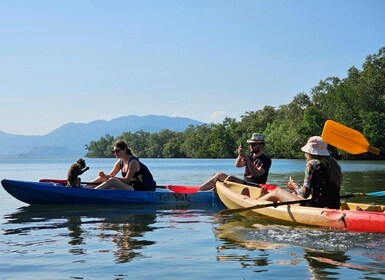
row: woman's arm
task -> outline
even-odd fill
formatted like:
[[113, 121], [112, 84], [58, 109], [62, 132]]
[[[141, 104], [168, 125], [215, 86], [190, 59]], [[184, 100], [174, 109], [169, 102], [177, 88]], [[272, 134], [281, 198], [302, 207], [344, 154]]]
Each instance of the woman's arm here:
[[315, 160], [311, 160], [307, 162], [306, 166], [304, 182], [303, 186], [300, 186], [296, 183], [290, 179], [289, 183], [288, 184], [288, 188], [292, 190], [297, 194], [305, 198], [308, 198], [311, 193], [311, 184], [313, 176], [314, 170], [319, 169], [320, 166], [320, 162]]
[[133, 179], [135, 172], [139, 171], [140, 170], [140, 166], [139, 161], [135, 160], [131, 160], [128, 167], [128, 172], [127, 172], [125, 177], [120, 181], [122, 181], [126, 183], [128, 183]]
[[109, 174], [111, 177], [116, 176], [119, 172], [121, 168], [121, 161], [119, 160], [118, 159], [114, 165], [113, 169], [111, 170]]
[[107, 179], [107, 180], [117, 175], [121, 168], [120, 167], [120, 160], [118, 160], [114, 165], [114, 166], [111, 171], [107, 174], [106, 174], [102, 171], [99, 172], [99, 177], [101, 177]]

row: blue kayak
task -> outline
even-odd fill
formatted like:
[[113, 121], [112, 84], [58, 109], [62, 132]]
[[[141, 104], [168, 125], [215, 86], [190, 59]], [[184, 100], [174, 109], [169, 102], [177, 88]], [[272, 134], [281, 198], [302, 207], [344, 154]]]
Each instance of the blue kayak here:
[[67, 187], [60, 183], [48, 182], [39, 182], [4, 179], [1, 182], [4, 189], [15, 198], [25, 203], [33, 205], [34, 204], [149, 204], [182, 205], [191, 208], [214, 208], [223, 209], [224, 207], [216, 194], [212, 191], [196, 191], [192, 192], [176, 190], [158, 188], [154, 191], [134, 191], [116, 190], [92, 189], [77, 187]]

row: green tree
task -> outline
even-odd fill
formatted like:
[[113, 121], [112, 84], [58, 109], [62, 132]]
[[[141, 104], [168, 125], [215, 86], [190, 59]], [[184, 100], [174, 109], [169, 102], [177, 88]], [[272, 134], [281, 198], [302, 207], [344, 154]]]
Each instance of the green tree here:
[[183, 132], [171, 132], [171, 134], [166, 143], [164, 144], [163, 149], [163, 156], [166, 158], [184, 158], [187, 156], [182, 152], [181, 148], [184, 140], [183, 139]]
[[91, 158], [94, 157], [104, 158], [108, 158], [112, 156], [112, 151], [114, 139], [114, 137], [110, 135], [106, 134], [105, 137], [101, 137], [99, 141], [91, 141], [89, 145], [86, 145], [86, 149], [88, 150], [86, 156]]
[[[271, 106], [266, 106], [261, 110], [246, 112], [239, 121], [227, 117], [221, 124], [205, 124], [197, 126], [190, 126], [182, 132], [175, 132], [168, 130], [163, 130], [158, 133], [151, 133], [140, 131], [134, 133], [126, 132], [117, 138], [125, 140], [135, 153], [141, 157], [177, 157], [200, 158], [215, 158], [234, 157], [236, 149], [240, 142], [245, 142], [254, 133], [263, 133], [269, 143], [265, 147], [266, 152], [272, 157], [285, 158], [302, 158], [303, 154], [300, 149], [310, 136], [321, 135], [324, 123], [328, 118], [364, 133], [373, 147], [385, 148], [385, 136], [383, 132], [385, 128], [385, 48], [381, 48], [378, 53], [367, 57], [362, 70], [355, 67], [348, 69], [346, 78], [330, 77], [320, 81], [315, 87], [310, 90], [310, 95], [302, 92], [296, 95], [289, 104], [279, 106], [277, 110]], [[112, 157], [111, 150], [115, 138], [107, 134], [98, 141], [92, 141], [86, 147], [88, 151], [87, 156], [92, 157]], [[346, 158], [350, 155], [338, 150], [338, 154]]]
[[276, 119], [277, 115], [275, 108], [271, 106], [265, 106], [262, 110], [247, 112], [242, 116], [239, 124], [237, 130], [242, 136], [242, 141], [246, 141], [247, 139], [251, 137], [252, 133], [264, 133], [264, 132], [268, 125], [272, 123]]
[[181, 148], [182, 152], [189, 158], [209, 158], [207, 149], [210, 143], [208, 136], [210, 132], [211, 125], [205, 124], [204, 125], [194, 126], [190, 126], [185, 130], [185, 134], [184, 141]]
[[120, 137], [116, 138], [124, 140], [131, 149], [132, 151], [136, 156], [145, 158], [148, 157], [146, 153], [146, 149], [148, 145], [149, 137], [151, 133], [143, 131], [144, 130], [140, 130], [134, 133], [128, 132], [123, 133]]

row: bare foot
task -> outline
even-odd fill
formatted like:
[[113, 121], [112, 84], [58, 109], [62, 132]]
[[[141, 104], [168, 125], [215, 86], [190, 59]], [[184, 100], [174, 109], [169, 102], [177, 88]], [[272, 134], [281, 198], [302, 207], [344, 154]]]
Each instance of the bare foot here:
[[247, 188], [242, 189], [241, 194], [246, 196], [250, 197], [250, 193], [249, 188], [245, 187]]
[[256, 198], [258, 199], [262, 197], [268, 193], [268, 191], [266, 187], [264, 186], [262, 186], [261, 188], [260, 195]]

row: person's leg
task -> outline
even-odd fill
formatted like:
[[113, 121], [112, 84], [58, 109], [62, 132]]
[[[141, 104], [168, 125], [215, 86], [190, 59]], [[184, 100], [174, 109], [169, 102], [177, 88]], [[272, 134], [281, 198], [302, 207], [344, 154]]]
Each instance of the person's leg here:
[[267, 188], [264, 186], [262, 186], [260, 192], [259, 196], [257, 197], [260, 198], [268, 194], [269, 193]]
[[96, 188], [98, 185], [103, 183], [107, 181], [107, 179], [99, 176], [97, 178], [91, 181], [93, 183], [91, 184], [87, 184], [81, 187], [86, 188]]
[[278, 202], [292, 201], [301, 200], [301, 198], [281, 188], [277, 188], [272, 191], [261, 197], [259, 198], [262, 200], [264, 200], [274, 202]]
[[110, 179], [96, 187], [94, 188], [97, 189], [108, 189], [121, 190], [134, 191], [134, 188], [131, 186], [121, 181], [114, 178], [112, 178]]
[[243, 180], [237, 177], [230, 175], [231, 176], [227, 176], [227, 178], [225, 180], [237, 183], [243, 184], [244, 182]]
[[[258, 197], [255, 197], [255, 199], [258, 199], [266, 195], [267, 193], [268, 195], [268, 190], [265, 186], [261, 186], [263, 187], [260, 187], [260, 192]], [[242, 189], [241, 194], [244, 195], [251, 197], [250, 196], [250, 189], [248, 188], [257, 188], [253, 186], [249, 186], [251, 187], [246, 187]]]
[[216, 173], [214, 176], [202, 184], [200, 186], [200, 190], [202, 191], [206, 190], [210, 190], [214, 188], [216, 183], [216, 181], [221, 180], [219, 181], [223, 181], [230, 176], [226, 175], [228, 174], [220, 173]]

